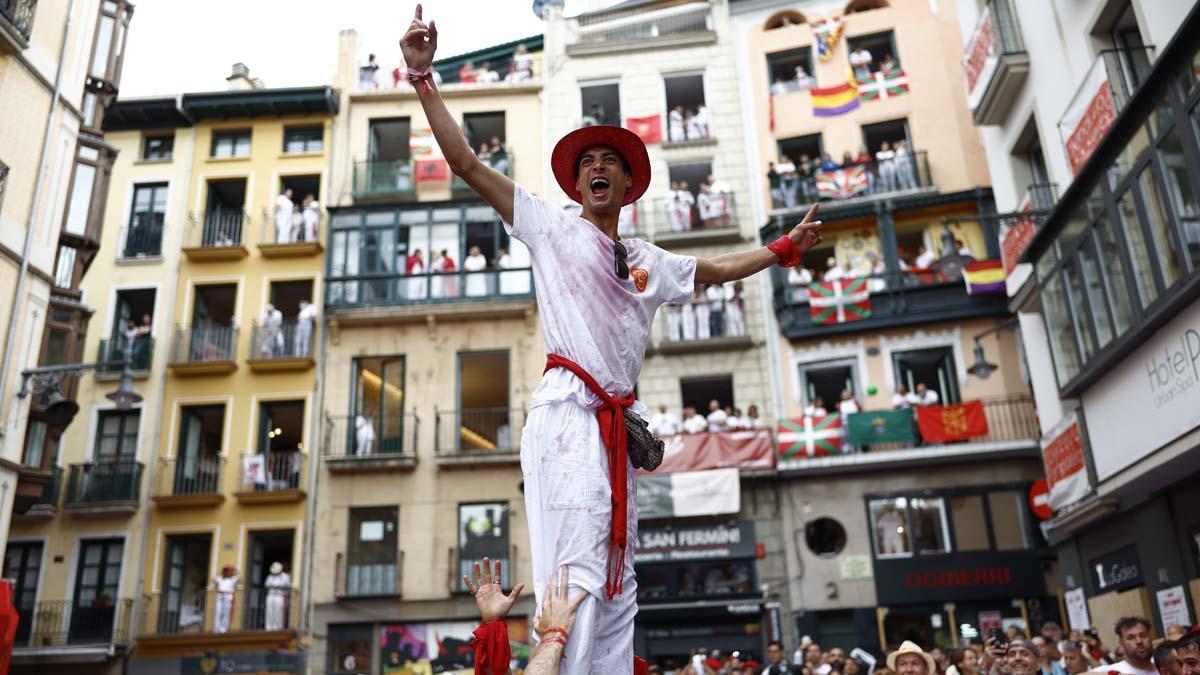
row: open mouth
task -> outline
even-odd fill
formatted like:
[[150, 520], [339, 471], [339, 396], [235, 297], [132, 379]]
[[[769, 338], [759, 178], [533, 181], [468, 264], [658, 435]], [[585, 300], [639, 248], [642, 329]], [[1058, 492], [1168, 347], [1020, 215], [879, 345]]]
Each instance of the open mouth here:
[[607, 195], [609, 190], [609, 181], [604, 177], [597, 176], [591, 179], [589, 186], [591, 192], [594, 197], [602, 197]]

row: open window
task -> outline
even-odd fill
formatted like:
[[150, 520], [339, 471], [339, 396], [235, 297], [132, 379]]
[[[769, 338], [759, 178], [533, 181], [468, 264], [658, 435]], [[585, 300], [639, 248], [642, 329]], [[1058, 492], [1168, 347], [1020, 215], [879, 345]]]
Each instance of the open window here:
[[267, 589], [266, 580], [274, 563], [279, 563], [283, 566], [282, 574], [288, 575], [292, 584], [299, 582], [292, 569], [295, 532], [291, 530], [275, 531], [253, 531], [248, 534], [247, 558], [244, 569], [247, 577], [244, 582], [246, 589], [243, 624], [243, 630], [282, 630], [295, 627], [289, 623], [292, 606], [296, 599], [289, 588]]
[[70, 615], [68, 643], [105, 642], [112, 638], [118, 610], [117, 595], [120, 587], [124, 550], [124, 540], [120, 538], [80, 540], [73, 595], [74, 603]]
[[685, 407], [691, 407], [701, 414], [706, 414], [710, 407], [710, 403], [715, 400], [721, 408], [735, 406], [732, 375], [718, 375], [701, 377], [681, 378], [680, 387], [682, 400]]
[[506, 132], [506, 120], [504, 111], [467, 113], [463, 117], [463, 127], [469, 145], [479, 158], [503, 173], [508, 173], [509, 161]]
[[188, 361], [198, 362], [232, 360], [236, 346], [234, 320], [237, 289], [236, 284], [197, 285], [194, 289]]
[[299, 489], [305, 420], [305, 402], [301, 400], [261, 402], [259, 406], [259, 437], [257, 454], [263, 457], [265, 471], [257, 472], [254, 478], [254, 489], [258, 491], [269, 491]]
[[812, 47], [806, 46], [800, 48], [768, 54], [767, 59], [768, 74], [771, 94], [776, 95], [797, 91], [807, 90], [815, 86], [815, 75], [812, 62]]
[[225, 406], [221, 404], [205, 405], [185, 406], [180, 409], [181, 421], [173, 482], [173, 495], [202, 494], [218, 494], [225, 419]]
[[[155, 305], [156, 290], [152, 288], [144, 289], [125, 289], [117, 291], [114, 316], [108, 340], [102, 344], [100, 359], [105, 362], [114, 362], [124, 360], [128, 352], [132, 359], [132, 369], [137, 370], [145, 370], [149, 368], [152, 355], [153, 335], [153, 317]], [[98, 367], [98, 371], [105, 372], [120, 369], [115, 366]]]
[[582, 126], [593, 124], [621, 125], [621, 111], [620, 106], [619, 83], [615, 82], [586, 84], [580, 87], [581, 96]]
[[403, 450], [405, 387], [405, 357], [372, 357], [355, 359], [354, 413], [356, 426], [360, 417], [373, 433], [360, 432], [355, 435], [355, 456], [367, 456], [376, 453], [397, 453]]
[[369, 123], [369, 136], [368, 161], [365, 167], [365, 179], [364, 192], [408, 192], [414, 189], [410, 144], [411, 121], [408, 117], [371, 119]]
[[785, 157], [795, 164], [799, 170], [799, 163], [805, 159], [812, 160], [819, 160], [824, 150], [821, 134], [811, 134], [803, 136], [793, 137], [777, 140], [777, 147], [778, 159], [782, 162]]
[[920, 385], [937, 393], [939, 402], [943, 404], [960, 403], [956, 368], [953, 351], [950, 347], [938, 347], [933, 348], [893, 352], [893, 364], [895, 371], [895, 381], [906, 386], [910, 392], [917, 392]]
[[458, 508], [459, 512], [458, 539], [458, 555], [459, 567], [457, 577], [459, 591], [467, 591], [462, 581], [464, 575], [470, 575], [472, 566], [485, 557], [502, 564], [502, 574], [501, 585], [506, 587], [510, 585], [510, 575], [509, 514], [508, 504], [503, 502], [488, 503], [460, 504]]
[[902, 118], [862, 126], [862, 136], [863, 142], [869, 153], [873, 155], [882, 149], [882, 143], [887, 143], [890, 149], [894, 150], [897, 141], [904, 141], [911, 148], [911, 139], [907, 119]]
[[704, 78], [703, 73], [664, 75], [664, 86], [667, 106], [668, 138], [669, 142], [680, 142], [686, 140], [703, 140], [710, 137], [711, 127], [711, 119], [705, 103]]
[[462, 352], [458, 354], [459, 368], [459, 408], [458, 413], [456, 447], [465, 451], [489, 451], [508, 452], [514, 449], [513, 439], [517, 436], [513, 433], [510, 407], [509, 382], [509, 350], [479, 352]]
[[869, 79], [874, 72], [888, 72], [902, 69], [893, 32], [886, 31], [869, 35], [854, 37], [847, 40], [850, 63], [855, 75], [860, 79]]
[[125, 258], [140, 258], [160, 255], [167, 208], [168, 187], [166, 183], [136, 184], [133, 189], [133, 203], [125, 233], [125, 240], [121, 255]]
[[850, 391], [853, 396], [858, 397], [859, 393], [857, 366], [855, 359], [840, 359], [799, 365], [799, 376], [801, 401], [806, 410], [810, 406], [828, 413], [837, 412], [843, 391]]
[[399, 592], [397, 585], [399, 556], [398, 533], [398, 507], [393, 506], [350, 508], [344, 588], [346, 596], [376, 596], [393, 595]]
[[212, 547], [212, 534], [201, 534], [169, 535], [166, 539], [166, 557], [163, 563], [162, 584], [157, 630], [159, 634], [199, 633], [206, 632], [205, 612], [217, 609], [207, 607], [206, 590], [210, 583], [209, 576]]
[[247, 179], [243, 178], [208, 180], [206, 207], [200, 245], [207, 247], [234, 246], [242, 243], [247, 189]]
[[314, 318], [311, 307], [304, 317], [300, 316], [302, 309], [313, 302], [313, 282], [309, 280], [290, 281], [271, 281], [269, 289], [268, 305], [255, 323], [252, 358], [304, 358], [312, 355], [312, 338], [314, 330]]

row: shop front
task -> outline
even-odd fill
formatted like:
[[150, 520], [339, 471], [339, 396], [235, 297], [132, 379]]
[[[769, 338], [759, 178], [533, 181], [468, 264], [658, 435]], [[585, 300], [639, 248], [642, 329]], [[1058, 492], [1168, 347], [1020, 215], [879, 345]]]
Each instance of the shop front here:
[[[471, 645], [473, 632], [479, 624], [478, 619], [468, 620], [353, 623], [328, 625], [327, 652], [323, 672], [332, 675], [357, 675], [423, 673], [474, 673], [474, 652]], [[519, 663], [526, 663], [530, 655], [531, 641], [528, 619], [510, 617], [507, 622], [512, 657]]]
[[640, 528], [636, 557], [639, 609], [635, 624], [635, 653], [663, 666], [680, 665], [696, 649], [746, 652], [761, 659], [767, 640], [776, 639], [779, 632], [778, 608], [763, 605], [757, 579], [754, 528], [751, 521], [713, 524], [674, 524]]

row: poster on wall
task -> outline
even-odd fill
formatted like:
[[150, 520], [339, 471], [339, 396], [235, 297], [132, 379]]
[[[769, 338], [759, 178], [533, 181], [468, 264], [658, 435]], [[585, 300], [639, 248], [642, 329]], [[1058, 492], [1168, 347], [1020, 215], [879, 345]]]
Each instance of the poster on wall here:
[[[472, 634], [478, 623], [460, 621], [401, 624], [382, 626], [379, 636], [380, 659], [383, 674], [392, 675], [474, 674], [474, 653], [471, 645]], [[518, 662], [527, 661], [530, 655], [528, 620], [521, 618], [509, 618], [507, 622], [512, 658]]]
[[1085, 595], [1083, 588], [1076, 588], [1065, 592], [1064, 598], [1067, 609], [1070, 630], [1083, 630], [1089, 628], [1091, 624]]
[[1188, 609], [1184, 588], [1182, 584], [1157, 591], [1156, 595], [1160, 616], [1164, 627], [1179, 626], [1191, 627], [1192, 623]]
[[1076, 413], [1072, 411], [1063, 417], [1058, 424], [1043, 437], [1041, 445], [1047, 484], [1050, 490], [1048, 502], [1051, 509], [1057, 511], [1080, 500], [1090, 492], [1091, 488], [1086, 469], [1084, 450]]

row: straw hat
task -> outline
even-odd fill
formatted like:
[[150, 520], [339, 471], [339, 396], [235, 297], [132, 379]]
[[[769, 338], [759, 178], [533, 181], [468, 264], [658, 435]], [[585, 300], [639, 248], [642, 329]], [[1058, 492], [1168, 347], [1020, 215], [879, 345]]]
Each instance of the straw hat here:
[[559, 140], [552, 153], [551, 162], [554, 175], [559, 185], [568, 196], [578, 203], [582, 203], [582, 194], [576, 186], [576, 170], [579, 157], [586, 148], [601, 145], [613, 148], [629, 164], [632, 181], [624, 194], [623, 205], [631, 204], [643, 195], [649, 186], [651, 170], [647, 150], [641, 138], [628, 129], [611, 125], [591, 125], [572, 131]]
[[887, 658], [887, 665], [890, 670], [895, 671], [898, 657], [905, 654], [915, 654], [921, 656], [927, 667], [927, 671], [928, 675], [934, 675], [936, 668], [933, 658], [920, 647], [911, 641], [905, 640], [897, 650], [889, 654]]

